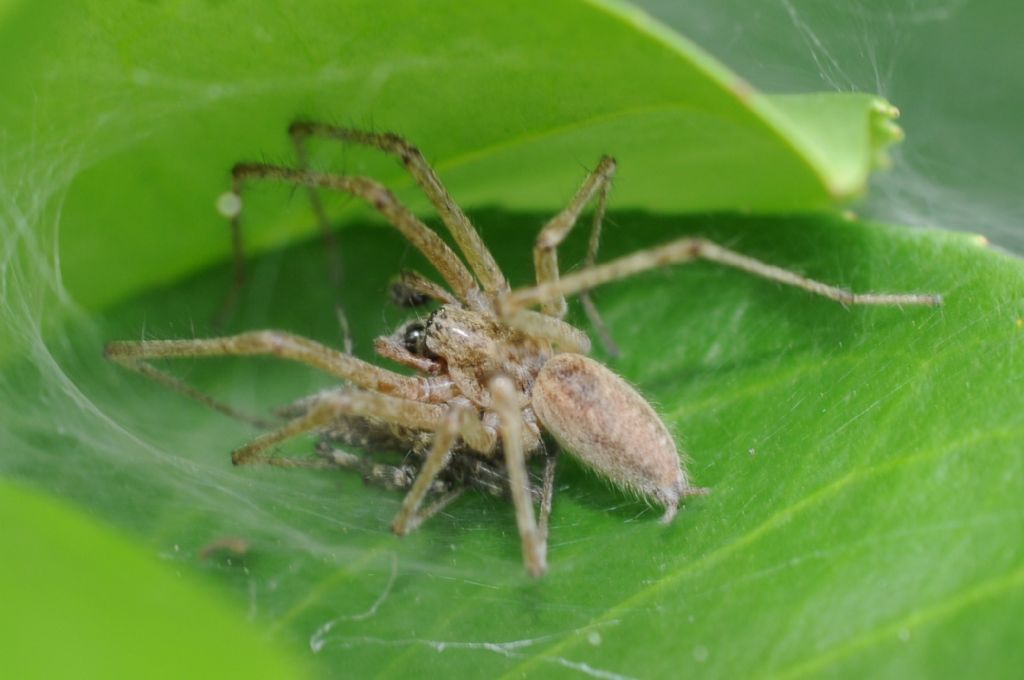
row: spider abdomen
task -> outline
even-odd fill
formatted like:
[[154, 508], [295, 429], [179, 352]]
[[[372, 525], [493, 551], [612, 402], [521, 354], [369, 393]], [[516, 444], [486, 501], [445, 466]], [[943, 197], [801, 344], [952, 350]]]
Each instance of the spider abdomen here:
[[663, 521], [670, 521], [676, 512], [680, 498], [689, 485], [674, 442], [667, 428], [647, 401], [623, 379], [598, 362], [581, 355], [566, 353], [551, 358], [538, 374], [532, 393], [532, 405], [539, 420], [564, 449], [613, 483], [636, 492], [666, 508]]

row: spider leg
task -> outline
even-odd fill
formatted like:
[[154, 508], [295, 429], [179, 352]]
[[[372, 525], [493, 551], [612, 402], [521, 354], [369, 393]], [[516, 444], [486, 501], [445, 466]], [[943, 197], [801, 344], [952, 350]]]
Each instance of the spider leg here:
[[541, 576], [546, 570], [546, 540], [536, 523], [522, 440], [522, 414], [516, 402], [513, 384], [507, 377], [497, 376], [490, 381], [489, 386], [495, 409], [499, 416], [502, 441], [513, 502], [515, 507], [517, 524], [521, 540], [524, 563], [528, 572], [535, 577]]
[[[579, 296], [586, 315], [597, 333], [606, 352], [612, 357], [619, 357], [621, 352], [591, 297], [589, 290], [582, 290]], [[595, 266], [599, 248], [601, 232], [610, 188], [610, 181], [603, 184], [600, 190], [597, 203], [592, 220], [592, 226], [584, 266], [587, 268]]]
[[414, 215], [383, 185], [369, 178], [325, 173], [261, 163], [241, 163], [232, 168], [232, 190], [218, 201], [221, 206], [228, 205], [229, 209], [221, 212], [231, 219], [235, 243], [240, 244], [239, 216], [241, 209], [241, 189], [245, 181], [257, 179], [281, 182], [293, 185], [328, 189], [349, 194], [364, 201], [377, 210], [415, 247], [425, 256], [444, 278], [457, 297], [476, 310], [488, 309], [489, 305], [469, 270], [441, 238]]
[[[258, 437], [233, 452], [232, 461], [235, 465], [256, 462], [266, 462], [264, 451], [284, 441], [311, 431], [325, 428], [345, 416], [362, 416], [375, 418], [397, 426], [425, 431], [441, 431], [450, 419], [452, 411], [458, 411], [461, 420], [459, 433], [470, 446], [483, 448], [494, 447], [495, 436], [486, 430], [480, 421], [471, 417], [461, 417], [465, 410], [461, 404], [448, 408], [435, 404], [430, 404], [357, 389], [325, 391], [310, 405], [305, 413], [291, 420], [281, 427]], [[438, 434], [435, 438], [435, 442], [443, 436]]]
[[569, 275], [561, 279], [514, 291], [499, 301], [499, 312], [504, 316], [511, 316], [518, 310], [544, 304], [607, 283], [625, 278], [647, 270], [677, 263], [685, 263], [700, 259], [711, 261], [741, 270], [759, 277], [796, 287], [846, 305], [923, 305], [934, 306], [942, 304], [942, 296], [929, 294], [893, 294], [853, 293], [806, 277], [730, 250], [704, 239], [684, 238], [660, 246], [640, 251]]
[[244, 333], [232, 336], [204, 339], [123, 341], [107, 343], [104, 352], [106, 357], [152, 378], [184, 394], [209, 405], [208, 401], [197, 396], [198, 391], [175, 378], [165, 380], [155, 377], [153, 373], [165, 375], [147, 363], [151, 359], [193, 357], [270, 355], [306, 364], [363, 388], [408, 399], [433, 402], [441, 402], [456, 395], [449, 378], [406, 376], [381, 368], [308, 339], [281, 331], [264, 330]]
[[[391, 491], [407, 491], [412, 485], [418, 471], [413, 465], [392, 465], [377, 463], [365, 457], [352, 454], [322, 442], [317, 446], [317, 457], [292, 457], [261, 455], [246, 459], [245, 464], [265, 464], [277, 467], [325, 470], [338, 469], [357, 472], [366, 483], [381, 487]], [[451, 485], [442, 480], [435, 480], [429, 491], [433, 493], [447, 493], [452, 491]]]
[[404, 346], [396, 337], [397, 333], [392, 336], [380, 336], [375, 339], [374, 346], [376, 353], [382, 357], [421, 372], [431, 374], [439, 373], [443, 365], [434, 360], [413, 354], [407, 350]]
[[290, 457], [266, 455], [257, 455], [234, 464], [255, 465], [259, 464], [288, 469], [310, 469], [317, 470], [350, 469], [346, 466], [338, 464], [335, 461], [308, 456], [302, 457]]
[[486, 434], [483, 426], [470, 408], [461, 404], [456, 404], [450, 408], [435, 429], [434, 439], [430, 450], [398, 513], [392, 523], [392, 530], [401, 537], [416, 529], [425, 518], [417, 512], [439, 473], [444, 470], [451, 458], [453, 446], [460, 435], [471, 446], [482, 453], [489, 453], [496, 445], [496, 438], [492, 434], [487, 442], [479, 442], [478, 437], [471, 436], [474, 429]]
[[[560, 276], [556, 250], [575, 226], [582, 210], [596, 196], [597, 201], [592, 223], [585, 263], [585, 267], [592, 267], [595, 262], [599, 246], [602, 223], [606, 210], [607, 200], [616, 167], [614, 159], [606, 156], [601, 158], [597, 167], [587, 178], [567, 207], [544, 226], [537, 238], [534, 250], [534, 260], [538, 285], [557, 282]], [[581, 290], [580, 294], [584, 309], [609, 354], [616, 357], [619, 351], [589, 294], [589, 290]], [[542, 304], [542, 312], [562, 319], [568, 310], [565, 297], [553, 297]]]
[[[418, 465], [409, 464], [393, 465], [378, 463], [364, 456], [355, 455], [337, 447], [327, 440], [323, 440], [317, 444], [317, 453], [322, 460], [311, 458], [294, 459], [302, 462], [301, 467], [346, 469], [360, 473], [365, 482], [394, 491], [409, 491], [420, 469]], [[497, 498], [510, 499], [508, 477], [503, 468], [481, 458], [470, 455], [453, 454], [442, 476], [436, 477], [429, 490], [429, 494], [440, 494], [456, 489], [473, 489]], [[533, 499], [549, 512], [553, 493], [554, 461], [550, 455], [546, 460], [543, 475], [540, 479], [543, 488], [530, 487]], [[286, 458], [274, 457], [274, 464]], [[546, 517], [542, 514], [540, 522], [546, 521]], [[306, 465], [304, 461], [310, 461], [314, 464]]]
[[420, 306], [432, 300], [443, 304], [462, 305], [447, 290], [414, 271], [403, 271], [397, 279], [393, 281], [389, 289], [389, 295], [392, 301], [399, 307], [412, 308]]
[[[339, 247], [334, 231], [333, 231], [319, 195], [315, 188], [307, 186], [307, 194], [321, 233], [327, 258], [329, 283], [335, 298], [334, 306], [340, 329], [345, 353], [351, 354], [353, 345], [350, 326], [340, 296], [343, 275]], [[292, 134], [292, 140], [299, 169], [309, 170], [308, 154], [303, 138]], [[236, 214], [231, 221], [233, 234], [238, 227]]]
[[144, 361], [109, 357], [118, 361], [124, 367], [157, 382], [174, 391], [181, 393], [218, 412], [261, 429], [272, 427], [279, 422], [269, 420], [243, 412], [207, 394], [184, 381], [161, 370]]
[[449, 491], [419, 512], [417, 525], [421, 524], [445, 509], [449, 505], [460, 497], [465, 491], [467, 487], [459, 487]]
[[598, 336], [607, 354], [612, 358], [616, 358], [621, 356], [621, 350], [613, 338], [609, 329], [592, 299], [589, 288], [579, 292], [581, 302], [585, 313]]
[[229, 220], [233, 259], [233, 273], [232, 282], [228, 292], [214, 316], [212, 324], [215, 329], [223, 328], [234, 312], [236, 306], [247, 277], [245, 252], [240, 222], [241, 204], [239, 183], [233, 179], [232, 186], [232, 191], [218, 197], [216, 204], [217, 211]]
[[546, 555], [549, 525], [554, 493], [554, 483], [557, 460], [559, 451], [557, 449], [546, 456], [543, 473], [540, 503], [540, 515], [538, 523], [538, 532], [543, 546], [543, 551]]
[[301, 155], [305, 156], [304, 148], [307, 137], [322, 137], [374, 148], [399, 159], [433, 205], [457, 244], [466, 257], [472, 270], [487, 291], [507, 291], [509, 286], [497, 263], [468, 218], [451, 196], [432, 167], [426, 161], [419, 149], [400, 136], [390, 133], [375, 133], [308, 121], [296, 121], [288, 128], [293, 140]]
[[546, 339], [563, 351], [585, 354], [589, 353], [591, 346], [590, 338], [584, 333], [570, 324], [560, 319], [527, 309], [518, 309], [504, 316], [504, 322], [508, 325], [538, 338]]
[[[321, 441], [317, 446], [317, 453], [321, 461], [326, 463], [331, 467], [353, 471], [359, 473], [365, 482], [393, 491], [406, 491], [411, 487], [418, 471], [415, 466], [406, 464], [400, 465], [391, 465], [374, 462], [366, 457], [352, 454], [336, 447], [325, 441]], [[450, 486], [439, 480], [432, 488], [431, 492], [447, 492]]]

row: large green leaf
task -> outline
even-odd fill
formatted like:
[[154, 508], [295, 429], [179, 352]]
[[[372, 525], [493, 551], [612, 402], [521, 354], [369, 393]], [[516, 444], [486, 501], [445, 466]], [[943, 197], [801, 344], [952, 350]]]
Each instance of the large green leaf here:
[[0, 599], [4, 604], [0, 627], [5, 646], [4, 673], [10, 677], [161, 677], [172, 678], [222, 675], [298, 677], [298, 665], [261, 639], [255, 630], [239, 621], [234, 611], [139, 548], [66, 507], [0, 480], [0, 516], [4, 530], [0, 536], [4, 557], [0, 565]]
[[[680, 218], [685, 209], [813, 209], [858, 189], [885, 136], [878, 101], [870, 97], [743, 98], [724, 84], [736, 82], [693, 49], [619, 10], [575, 4], [460, 10], [411, 17], [412, 4], [392, 4], [388, 16], [331, 6], [168, 2], [159, 4], [24, 4], [3, 16], [2, 63], [13, 64], [2, 111], [3, 352], [20, 356], [0, 375], [0, 470], [75, 501], [137, 535], [142, 543], [218, 583], [275, 637], [313, 655], [325, 675], [516, 675], [528, 670], [607, 676], [804, 674], [827, 670], [846, 675], [1010, 675], [1020, 666], [1021, 508], [1020, 409], [1021, 266], [968, 238], [830, 218]], [[400, 499], [345, 475], [231, 467], [226, 452], [255, 433], [101, 362], [100, 347], [109, 338], [202, 336], [229, 280], [224, 229], [210, 208], [231, 162], [246, 157], [289, 158], [283, 126], [300, 113], [407, 132], [437, 161], [460, 202], [506, 207], [472, 214], [516, 282], [528, 281], [532, 236], [602, 151], [616, 153], [622, 165], [602, 257], [612, 257], [686, 233], [700, 233], [776, 263], [853, 288], [942, 292], [944, 309], [848, 309], [704, 264], [656, 273], [600, 291], [598, 301], [626, 354], [613, 367], [649, 394], [687, 447], [694, 476], [714, 493], [690, 504], [671, 527], [566, 460], [561, 467], [548, 578], [536, 584], [523, 575], [510, 507], [489, 498], [469, 497], [404, 541], [386, 532]], [[282, 327], [336, 343], [320, 244], [269, 250], [312, 227], [305, 202], [266, 188], [250, 194], [249, 235], [262, 250], [234, 328]], [[384, 304], [387, 279], [401, 267], [421, 264], [393, 233], [350, 214], [343, 236], [348, 305], [360, 354], [404, 316]], [[243, 408], [265, 409], [330, 383], [298, 367], [249, 360], [179, 364], [173, 369]], [[324, 148], [318, 163], [399, 179], [389, 162]], [[195, 551], [224, 536], [243, 536], [252, 547], [245, 561], [195, 562]], [[695, 127], [687, 101], [712, 107]], [[579, 262], [581, 237], [564, 260]]]
[[[1024, 429], [1016, 387], [1021, 376], [1021, 267], [966, 238], [819, 219], [686, 221], [619, 212], [606, 242], [609, 257], [693, 230], [784, 266], [861, 289], [941, 291], [949, 300], [943, 309], [848, 309], [706, 264], [659, 272], [603, 290], [598, 301], [626, 354], [614, 367], [646, 391], [687, 446], [694, 475], [713, 495], [692, 502], [671, 527], [660, 527], [653, 513], [564, 461], [553, 520], [550, 574], [536, 584], [523, 573], [510, 506], [471, 496], [403, 541], [386, 532], [401, 499], [348, 475], [230, 467], [228, 451], [255, 433], [151, 383], [124, 376], [97, 360], [104, 338], [203, 335], [229, 274], [225, 267], [148, 295], [71, 334], [68, 383], [37, 385], [28, 375], [10, 377], [50, 403], [63, 404], [70, 385], [87, 412], [61, 411], [69, 419], [47, 433], [38, 414], [24, 414], [15, 426], [33, 447], [6, 459], [7, 466], [124, 524], [167, 552], [177, 544], [186, 555], [221, 535], [244, 536], [254, 548], [248, 568], [215, 567], [208, 571], [279, 638], [314, 648], [324, 671], [403, 676], [422, 671], [477, 677], [563, 667], [641, 677], [706, 669], [727, 676], [833, 669], [852, 675], [973, 669], [987, 675], [1006, 674], [1019, 663], [1022, 469], [1018, 440]], [[318, 243], [259, 259], [241, 327], [288, 327], [329, 342], [337, 338]], [[382, 307], [388, 277], [400, 266], [418, 264], [394, 233], [375, 227], [352, 227], [346, 264], [365, 294], [350, 305], [360, 353], [404, 315]], [[175, 370], [242, 407], [264, 410], [330, 383], [300, 367], [250, 360], [176, 364]], [[541, 216], [475, 215], [515, 281], [528, 279], [531, 230]], [[303, 455], [310, 444], [298, 442], [286, 450]]]
[[[245, 158], [292, 159], [285, 128], [297, 115], [400, 131], [417, 142], [442, 169], [464, 203], [553, 210], [579, 180], [580, 165], [592, 166], [602, 152], [616, 154], [623, 167], [616, 190], [618, 205], [670, 211], [722, 210], [769, 211], [821, 209], [860, 193], [879, 152], [899, 134], [888, 120], [892, 108], [870, 95], [844, 94], [778, 102], [755, 91], [688, 42], [617, 3], [560, 2], [472, 5], [463, 2], [389, 3], [386, 12], [369, 0], [282, 5], [274, 2], [178, 2], [141, 4], [83, 0], [55, 8], [25, 4], [0, 32], [0, 60], [19, 67], [5, 76], [5, 96], [0, 108], [10, 160], [2, 171], [8, 185], [32, 182], [61, 186], [76, 178], [63, 200], [61, 252], [64, 279], [82, 304], [106, 304], [154, 281], [167, 281], [226, 256], [225, 226], [210, 207], [232, 163]], [[318, 164], [393, 179], [401, 174], [389, 160], [339, 152], [328, 144]], [[277, 216], [275, 226], [253, 224], [252, 242], [259, 248], [311, 229], [303, 212]], [[45, 34], [45, 50], [23, 43]]]

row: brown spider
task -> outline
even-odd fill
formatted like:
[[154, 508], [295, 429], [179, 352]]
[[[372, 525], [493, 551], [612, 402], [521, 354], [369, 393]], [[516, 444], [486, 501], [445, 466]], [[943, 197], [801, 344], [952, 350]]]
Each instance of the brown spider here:
[[[588, 289], [653, 268], [705, 258], [847, 304], [941, 304], [941, 297], [930, 295], [853, 294], [753, 259], [698, 238], [684, 238], [599, 265], [594, 264], [607, 196], [616, 163], [604, 156], [566, 208], [544, 226], [533, 248], [537, 285], [513, 291], [481, 238], [418, 150], [402, 137], [298, 121], [289, 128], [299, 157], [299, 168], [247, 162], [234, 166], [232, 189], [218, 200], [218, 208], [231, 220], [237, 276], [229, 300], [234, 300], [244, 277], [239, 220], [243, 182], [264, 179], [308, 187], [325, 239], [331, 235], [314, 189], [329, 189], [353, 195], [374, 207], [418, 249], [442, 276], [448, 289], [408, 272], [392, 290], [394, 300], [409, 306], [436, 300], [441, 305], [424, 321], [410, 321], [375, 342], [376, 353], [417, 371], [411, 376], [390, 371], [313, 341], [283, 331], [263, 330], [219, 338], [112, 342], [105, 347], [105, 356], [220, 410], [237, 415], [233, 410], [147, 363], [150, 359], [209, 356], [271, 355], [307, 364], [340, 378], [347, 385], [317, 394], [279, 411], [288, 421], [236, 450], [231, 457], [235, 464], [262, 462], [285, 466], [340, 467], [359, 470], [367, 478], [407, 492], [391, 529], [404, 536], [469, 485], [512, 496], [527, 571], [537, 577], [546, 570], [546, 535], [553, 490], [554, 455], [548, 455], [539, 492], [530, 481], [525, 460], [545, 452], [542, 435], [545, 431], [563, 448], [609, 481], [665, 508], [663, 522], [672, 520], [683, 497], [706, 492], [691, 484], [669, 431], [643, 397], [615, 373], [585, 355], [592, 344], [583, 332], [563, 321], [567, 295], [579, 294], [598, 331], [607, 336], [587, 294]], [[433, 204], [464, 257], [466, 263], [384, 186], [369, 178], [311, 171], [306, 164], [305, 141], [312, 135], [372, 147], [398, 158]], [[587, 204], [597, 198], [586, 268], [560, 278], [556, 252]], [[289, 459], [267, 455], [268, 449], [285, 440], [310, 431], [319, 433], [321, 459]], [[336, 444], [371, 451], [405, 450], [417, 454], [413, 465], [385, 466], [337, 449]], [[421, 506], [429, 493], [441, 493], [439, 500], [421, 512]], [[348, 346], [347, 323], [339, 305], [338, 312]], [[540, 501], [540, 522], [535, 518], [534, 501]]]

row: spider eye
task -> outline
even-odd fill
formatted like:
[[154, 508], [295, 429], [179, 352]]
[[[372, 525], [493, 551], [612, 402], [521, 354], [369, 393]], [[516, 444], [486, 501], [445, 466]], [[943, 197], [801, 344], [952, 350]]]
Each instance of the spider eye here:
[[426, 346], [426, 326], [421, 322], [415, 322], [407, 325], [403, 339], [403, 346], [411, 353], [420, 356], [427, 356], [429, 352]]

